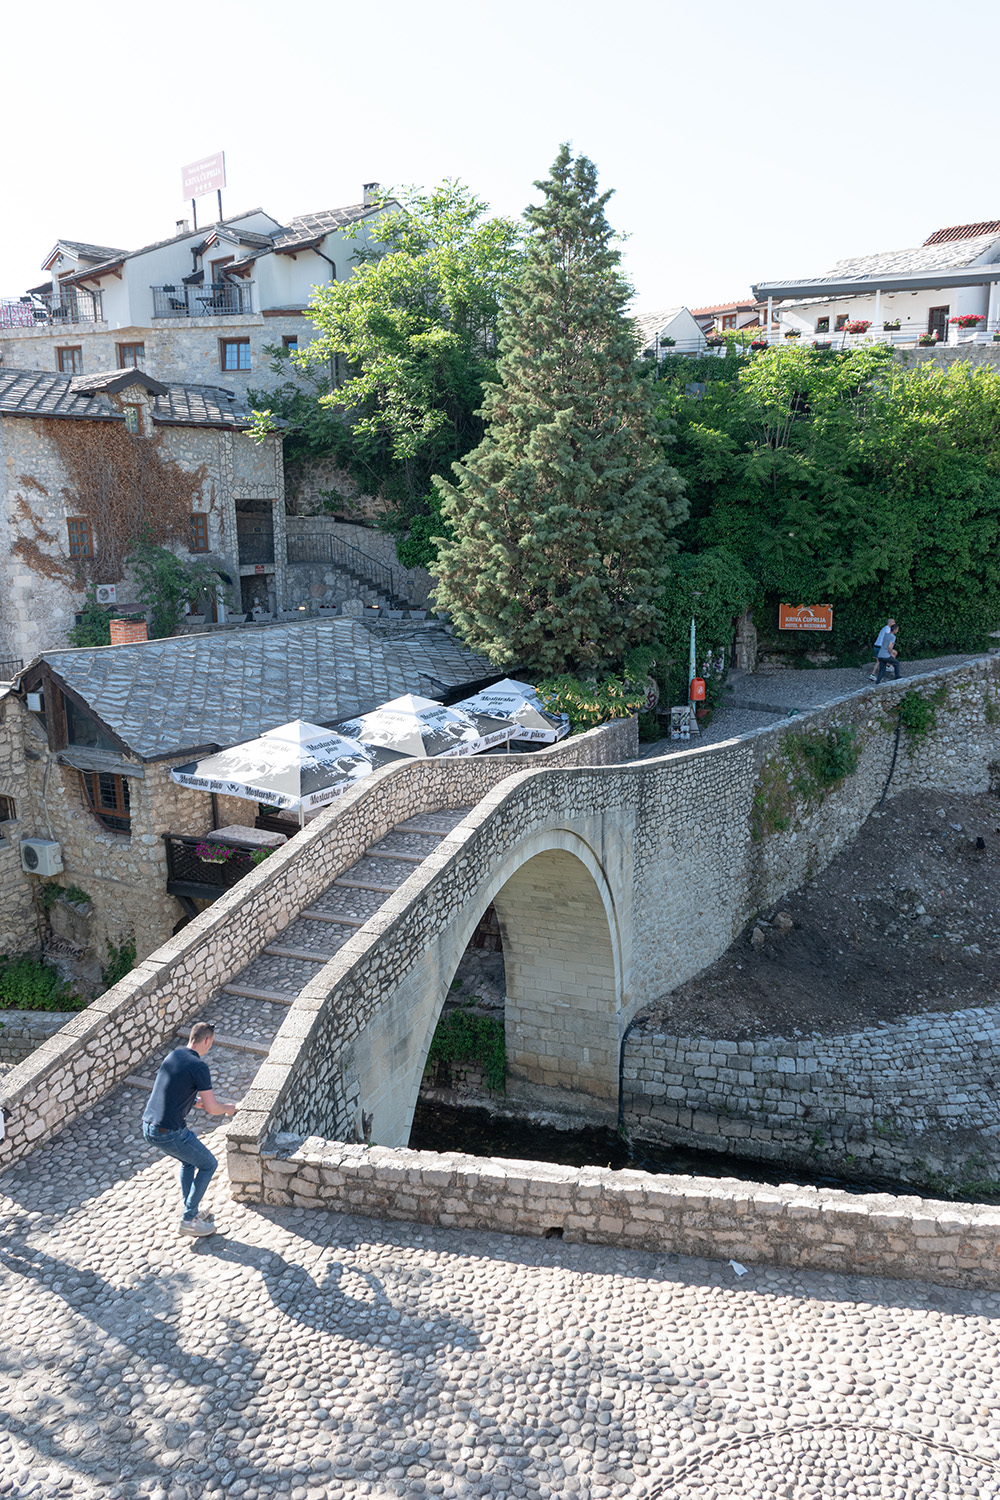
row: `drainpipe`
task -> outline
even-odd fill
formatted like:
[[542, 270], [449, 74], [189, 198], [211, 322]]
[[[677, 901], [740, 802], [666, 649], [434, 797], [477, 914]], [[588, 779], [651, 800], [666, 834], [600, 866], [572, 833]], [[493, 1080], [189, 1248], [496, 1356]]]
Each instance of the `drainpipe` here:
[[878, 332], [881, 319], [880, 316], [880, 305], [881, 293], [880, 288], [876, 288], [875, 295], [874, 323]]

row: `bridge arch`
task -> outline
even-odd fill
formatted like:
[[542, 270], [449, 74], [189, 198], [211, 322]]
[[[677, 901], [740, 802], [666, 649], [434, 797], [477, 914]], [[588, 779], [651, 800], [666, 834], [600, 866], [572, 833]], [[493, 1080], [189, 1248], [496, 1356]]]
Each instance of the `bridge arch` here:
[[456, 970], [482, 914], [492, 902], [497, 912], [503, 937], [508, 999], [505, 1018], [508, 1064], [513, 1089], [548, 1103], [612, 1106], [618, 1094], [618, 1052], [623, 1014], [629, 1006], [628, 957], [623, 948], [619, 909], [602, 861], [589, 842], [571, 829], [557, 827], [530, 835], [502, 862], [485, 872], [482, 882], [445, 930], [438, 932], [354, 1043], [353, 1068], [358, 1083], [358, 1129], [362, 1112], [371, 1118], [371, 1139], [380, 1145], [406, 1145], [431, 1040]]

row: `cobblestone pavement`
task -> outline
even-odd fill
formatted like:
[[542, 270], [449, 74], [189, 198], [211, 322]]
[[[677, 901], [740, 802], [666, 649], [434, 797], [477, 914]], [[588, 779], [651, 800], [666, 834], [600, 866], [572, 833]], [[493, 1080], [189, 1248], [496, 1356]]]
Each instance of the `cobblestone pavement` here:
[[420, 1496], [691, 1500], [731, 1500], [736, 1495], [939, 1500], [947, 1496], [1000, 1496], [1000, 1296], [873, 1279], [751, 1267], [742, 1278], [727, 1264], [549, 1241], [393, 1225], [310, 1210], [252, 1209], [230, 1203], [224, 1184], [211, 1192], [220, 1232], [199, 1242], [179, 1238], [176, 1166], [148, 1149], [137, 1134], [143, 1096], [122, 1089], [0, 1180], [0, 1494], [10, 1497], [187, 1500]]
[[[731, 670], [724, 688], [724, 701], [716, 711], [709, 726], [689, 741], [676, 741], [666, 738], [640, 747], [639, 759], [652, 759], [721, 742], [770, 725], [788, 717], [790, 710], [804, 711], [851, 693], [874, 690], [869, 680], [869, 667], [859, 668], [824, 668], [812, 670], [762, 670], [752, 674]], [[910, 677], [974, 659], [966, 654], [900, 663], [901, 677]]]

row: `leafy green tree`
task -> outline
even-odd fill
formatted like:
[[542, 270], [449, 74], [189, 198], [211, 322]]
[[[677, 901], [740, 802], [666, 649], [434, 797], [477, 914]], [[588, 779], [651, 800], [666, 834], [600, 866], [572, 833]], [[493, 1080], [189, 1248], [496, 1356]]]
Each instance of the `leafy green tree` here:
[[665, 458], [668, 429], [655, 413], [650, 383], [639, 378], [634, 325], [624, 312], [630, 296], [604, 209], [610, 194], [598, 194], [596, 168], [563, 145], [548, 180], [538, 183], [544, 202], [526, 212], [531, 232], [523, 274], [502, 323], [499, 384], [487, 387], [483, 408], [486, 430], [481, 444], [455, 468], [458, 485], [435, 479], [453, 535], [439, 547], [437, 604], [451, 611], [461, 637], [499, 664], [522, 663], [554, 674], [607, 669], [621, 663], [630, 647], [653, 638], [659, 625], [656, 605], [672, 546], [669, 532], [684, 512], [681, 483]]
[[460, 182], [448, 180], [428, 193], [400, 190], [392, 196], [401, 206], [378, 220], [379, 244], [358, 246], [352, 276], [318, 289], [309, 310], [320, 337], [290, 358], [299, 372], [312, 382], [311, 390], [292, 383], [269, 395], [258, 413], [257, 431], [267, 431], [277, 416], [291, 424], [290, 458], [332, 451], [366, 490], [384, 494], [396, 508], [391, 529], [405, 539], [414, 518], [431, 516], [432, 473], [465, 454], [483, 435], [479, 413], [485, 386], [496, 378], [497, 318], [521, 264], [522, 227], [513, 220], [487, 214], [488, 206]]
[[144, 602], [151, 609], [150, 632], [152, 638], [161, 638], [173, 633], [180, 621], [185, 603], [194, 605], [200, 595], [218, 590], [221, 582], [220, 575], [207, 564], [185, 562], [169, 549], [155, 545], [146, 537], [134, 544], [129, 557], [129, 562]]
[[76, 647], [88, 647], [101, 646], [110, 644], [110, 616], [107, 608], [98, 604], [95, 586], [91, 584], [86, 587], [84, 603], [79, 623], [71, 627], [66, 634], [70, 645]]

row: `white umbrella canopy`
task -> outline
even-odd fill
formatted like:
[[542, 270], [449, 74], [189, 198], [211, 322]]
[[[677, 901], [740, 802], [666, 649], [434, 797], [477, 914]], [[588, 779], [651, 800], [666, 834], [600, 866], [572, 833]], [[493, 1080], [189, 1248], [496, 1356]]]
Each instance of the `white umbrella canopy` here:
[[337, 732], [299, 720], [268, 731], [257, 738], [171, 770], [173, 779], [183, 786], [238, 797], [304, 813], [328, 805], [361, 778], [384, 765], [406, 757], [401, 754], [377, 745], [359, 743]]
[[509, 720], [491, 715], [466, 712], [458, 708], [447, 708], [435, 701], [408, 694], [384, 704], [372, 711], [353, 719], [342, 721], [335, 726], [337, 731], [371, 745], [378, 745], [414, 757], [461, 756], [474, 754], [511, 739], [517, 727]]
[[508, 678], [489, 687], [453, 706], [468, 713], [484, 713], [507, 718], [515, 722], [517, 728], [513, 738], [517, 740], [545, 743], [555, 743], [569, 733], [570, 725], [568, 715], [554, 713], [545, 708], [535, 688], [530, 684]]

